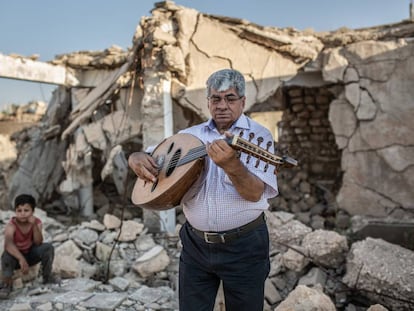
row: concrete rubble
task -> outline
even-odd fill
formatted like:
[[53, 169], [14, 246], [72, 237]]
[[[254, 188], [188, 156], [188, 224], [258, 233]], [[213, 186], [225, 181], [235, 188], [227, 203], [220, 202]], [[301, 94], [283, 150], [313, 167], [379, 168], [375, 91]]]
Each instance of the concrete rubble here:
[[[112, 214], [105, 214], [100, 220], [96, 219], [75, 225], [65, 225], [48, 216], [45, 211], [38, 208], [35, 213], [44, 223], [45, 239], [55, 245], [56, 255], [53, 271], [62, 277], [62, 284], [43, 286], [39, 274], [39, 265], [33, 267], [27, 276], [16, 271], [14, 278], [14, 290], [10, 299], [0, 302], [1, 310], [178, 310], [178, 264], [180, 249], [178, 234], [150, 233], [140, 219], [131, 215], [123, 220]], [[383, 310], [407, 310], [413, 306], [414, 285], [412, 271], [414, 252], [378, 239], [369, 238], [355, 243], [349, 249], [346, 237], [331, 231], [313, 230], [297, 220], [294, 214], [276, 211], [267, 213], [271, 238], [271, 272], [266, 282], [265, 297], [265, 310], [279, 311], [284, 310], [346, 310], [365, 310], [381, 300]], [[1, 231], [14, 213], [10, 211], [0, 211]], [[366, 300], [362, 306], [356, 293], [361, 290], [368, 292], [372, 300]], [[122, 237], [122, 232], [127, 232], [128, 237]], [[177, 224], [177, 232], [182, 224]], [[218, 302], [215, 310], [220, 310]], [[316, 252], [316, 248], [323, 250]]]
[[[35, 289], [37, 280], [30, 281], [13, 300], [4, 303], [15, 310], [30, 310], [29, 304], [44, 310], [95, 309], [104, 310], [176, 310], [177, 261], [180, 247], [176, 234], [160, 232], [160, 216], [154, 212], [135, 207], [129, 200], [135, 179], [126, 162], [129, 153], [157, 143], [180, 129], [204, 120], [208, 115], [205, 103], [204, 79], [214, 70], [229, 66], [239, 70], [247, 76], [247, 98], [246, 113], [265, 122], [275, 134], [280, 155], [288, 154], [299, 161], [299, 167], [279, 170], [278, 175], [280, 195], [270, 201], [268, 220], [271, 236], [272, 270], [266, 283], [266, 310], [286, 310], [303, 307], [303, 303], [318, 310], [408, 310], [413, 308], [414, 275], [405, 272], [412, 266], [412, 239], [380, 229], [353, 240], [355, 218], [367, 218], [373, 223], [402, 224], [414, 235], [412, 219], [414, 214], [414, 137], [412, 100], [414, 93], [412, 72], [414, 23], [408, 19], [399, 23], [354, 30], [345, 28], [325, 33], [265, 27], [240, 19], [204, 14], [168, 1], [155, 4], [151, 17], [142, 17], [128, 50], [113, 46], [103, 51], [81, 51], [59, 55], [45, 66], [39, 66], [33, 56], [26, 63], [21, 55], [0, 56], [0, 63], [31, 66], [24, 69], [53, 71], [56, 75], [48, 75], [58, 86], [45, 111], [40, 108], [2, 113], [1, 120], [25, 120], [32, 125], [11, 133], [0, 132], [0, 200], [3, 224], [10, 215], [7, 211], [14, 196], [24, 190], [35, 195], [49, 225], [46, 230], [57, 248], [56, 270], [65, 278], [62, 288]], [[175, 210], [178, 227], [184, 220], [179, 205]], [[0, 76], [13, 77], [12, 66], [5, 72], [0, 71]], [[216, 310], [224, 306], [219, 294]], [[24, 295], [39, 301], [23, 302]], [[43, 75], [27, 75], [39, 80]]]

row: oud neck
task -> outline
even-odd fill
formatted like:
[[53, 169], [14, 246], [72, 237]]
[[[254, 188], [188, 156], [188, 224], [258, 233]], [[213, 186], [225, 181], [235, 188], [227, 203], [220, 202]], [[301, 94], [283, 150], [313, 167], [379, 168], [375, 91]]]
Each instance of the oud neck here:
[[275, 154], [254, 144], [251, 142], [244, 139], [239, 136], [233, 136], [232, 138], [228, 138], [228, 142], [234, 149], [239, 150], [265, 162], [272, 165], [276, 166], [280, 165], [285, 164], [286, 159]]
[[183, 165], [195, 160], [201, 158], [205, 157], [207, 154], [206, 147], [204, 144], [191, 149], [190, 149], [188, 153], [178, 161], [177, 166]]

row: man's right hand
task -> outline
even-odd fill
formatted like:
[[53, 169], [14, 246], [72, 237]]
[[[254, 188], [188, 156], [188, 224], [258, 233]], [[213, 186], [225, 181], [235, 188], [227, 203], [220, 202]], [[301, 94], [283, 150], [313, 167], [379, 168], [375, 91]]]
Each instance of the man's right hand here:
[[155, 182], [157, 178], [158, 174], [158, 167], [155, 161], [151, 156], [144, 152], [135, 152], [130, 155], [128, 159], [128, 163], [130, 167], [138, 177], [146, 181], [151, 182]]

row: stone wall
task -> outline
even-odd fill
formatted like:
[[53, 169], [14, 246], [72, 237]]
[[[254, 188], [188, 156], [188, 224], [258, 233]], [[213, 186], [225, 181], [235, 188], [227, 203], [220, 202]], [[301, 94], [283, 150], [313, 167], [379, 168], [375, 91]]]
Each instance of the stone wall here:
[[330, 105], [329, 119], [332, 125], [338, 147], [342, 152], [343, 183], [337, 198], [339, 206], [352, 214], [361, 214], [380, 217], [392, 216], [398, 218], [408, 217], [414, 212], [414, 145], [414, 108], [413, 101], [414, 95], [413, 76], [414, 46], [407, 40], [390, 40], [382, 42], [369, 40], [326, 51], [326, 63], [323, 71], [325, 80], [345, 85], [344, 89]]
[[334, 96], [327, 87], [315, 88], [304, 88], [295, 86], [285, 88], [283, 117], [278, 126], [280, 134], [278, 145], [281, 154], [293, 155], [299, 162], [299, 166], [295, 168], [282, 170], [278, 174], [278, 180], [280, 196], [271, 201], [272, 210], [283, 210], [295, 213], [302, 222], [316, 229], [327, 227], [331, 228], [337, 226], [336, 206], [332, 197], [339, 189], [341, 182], [341, 169], [340, 165], [341, 155], [336, 143], [328, 117], [329, 106]]
[[340, 153], [337, 146], [328, 117], [330, 103], [333, 99], [333, 95], [327, 88], [303, 88], [296, 87], [286, 89], [286, 103], [287, 107], [284, 113], [281, 124], [279, 126], [282, 130], [282, 135], [279, 141], [281, 149], [286, 149], [300, 159], [300, 169], [308, 172], [310, 180], [326, 186], [330, 189], [334, 188], [334, 184], [340, 175]]

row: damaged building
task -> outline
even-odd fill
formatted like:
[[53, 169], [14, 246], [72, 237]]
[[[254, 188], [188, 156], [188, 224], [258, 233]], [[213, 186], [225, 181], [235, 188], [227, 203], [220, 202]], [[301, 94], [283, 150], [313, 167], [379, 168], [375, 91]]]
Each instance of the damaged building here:
[[[274, 134], [279, 154], [290, 156], [298, 161], [298, 166], [278, 171], [279, 196], [271, 200], [269, 210], [294, 214], [298, 222], [289, 229], [298, 234], [293, 238], [282, 230], [287, 219], [279, 219], [274, 239], [283, 244], [300, 245], [307, 254], [326, 238], [319, 230], [346, 230], [352, 225], [362, 228], [358, 233], [371, 238], [355, 243], [350, 250], [354, 259], [348, 262], [350, 271], [344, 279], [349, 284], [362, 283], [360, 289], [374, 290], [377, 284], [368, 277], [370, 271], [358, 270], [358, 264], [364, 260], [359, 248], [383, 250], [383, 243], [396, 243], [406, 248], [394, 250], [402, 255], [403, 267], [409, 267], [414, 234], [414, 145], [414, 74], [414, 23], [408, 20], [395, 24], [355, 30], [345, 29], [323, 33], [260, 26], [241, 19], [210, 15], [166, 1], [155, 5], [151, 17], [143, 17], [136, 29], [131, 48], [126, 51], [114, 46], [100, 52], [82, 51], [60, 55], [48, 63], [0, 54], [1, 76], [27, 79], [27, 72], [15, 68], [43, 66], [42, 70], [50, 70], [53, 81], [41, 81], [59, 84], [40, 123], [12, 135], [18, 150], [17, 159], [0, 181], [8, 192], [2, 196], [3, 206], [8, 206], [11, 198], [23, 191], [33, 193], [43, 209], [56, 216], [74, 214], [90, 219], [108, 212], [116, 214], [125, 207], [143, 219], [146, 226], [155, 232], [159, 222], [153, 211], [142, 210], [131, 203], [130, 198], [135, 179], [127, 164], [128, 154], [156, 144], [180, 130], [209, 118], [204, 81], [213, 71], [224, 68], [234, 68], [245, 74], [247, 95], [245, 113], [267, 126]], [[414, 301], [414, 276], [412, 271], [404, 278], [391, 283], [388, 294], [403, 301], [401, 310]], [[338, 252], [328, 260], [320, 254], [312, 254], [320, 265], [334, 269], [345, 261], [334, 262], [348, 251], [348, 244], [339, 239], [335, 243]], [[283, 260], [292, 271], [302, 271], [307, 264], [306, 259], [285, 250]], [[172, 210], [180, 223], [182, 216], [179, 206]], [[391, 289], [396, 284], [406, 287], [406, 292]], [[312, 295], [306, 289], [298, 288], [298, 295]], [[386, 231], [374, 230], [379, 222], [385, 225]], [[280, 303], [281, 299], [275, 298], [269, 304]], [[379, 300], [388, 306], [395, 304], [385, 300]], [[33, 73], [32, 80], [42, 80]]]

